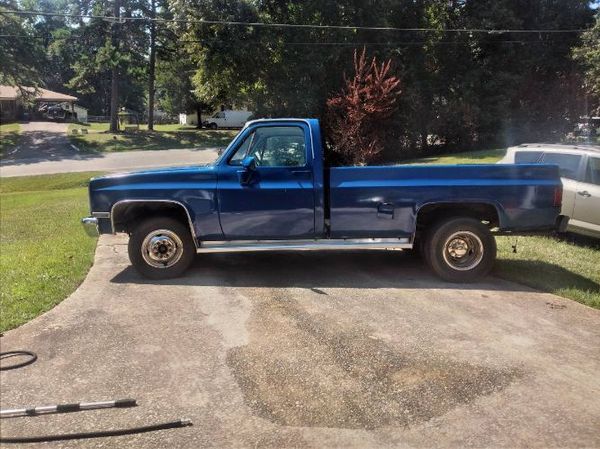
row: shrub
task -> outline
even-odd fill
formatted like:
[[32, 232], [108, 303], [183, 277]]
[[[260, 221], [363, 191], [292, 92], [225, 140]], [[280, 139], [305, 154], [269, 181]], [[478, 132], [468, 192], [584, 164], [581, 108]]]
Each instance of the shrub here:
[[336, 153], [334, 158], [343, 164], [352, 165], [366, 165], [376, 160], [384, 148], [386, 129], [386, 125], [391, 117], [398, 107], [398, 99], [401, 93], [400, 80], [394, 76], [389, 74], [392, 60], [379, 64], [374, 56], [369, 64], [366, 57], [366, 48], [360, 52], [354, 51], [354, 76], [348, 79], [344, 73], [344, 86], [340, 92], [326, 101], [325, 124], [327, 131], [329, 149]]

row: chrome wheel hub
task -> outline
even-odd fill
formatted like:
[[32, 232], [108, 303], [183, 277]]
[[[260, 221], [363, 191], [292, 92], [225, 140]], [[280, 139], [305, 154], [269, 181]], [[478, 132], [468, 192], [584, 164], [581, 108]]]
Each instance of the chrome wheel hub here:
[[450, 236], [446, 241], [444, 245], [443, 256], [446, 263], [452, 268], [456, 270], [463, 271], [470, 270], [476, 267], [482, 261], [484, 253], [483, 245], [479, 237], [474, 233], [470, 231], [458, 231]]
[[162, 229], [153, 231], [146, 236], [142, 244], [141, 249], [142, 255], [146, 263], [156, 268], [169, 268], [179, 261], [183, 253], [183, 244], [180, 238], [173, 232], [169, 230]]

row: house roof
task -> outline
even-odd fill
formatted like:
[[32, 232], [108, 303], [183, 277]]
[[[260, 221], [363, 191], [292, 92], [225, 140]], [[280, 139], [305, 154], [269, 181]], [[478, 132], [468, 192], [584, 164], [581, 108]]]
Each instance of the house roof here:
[[[37, 101], [68, 101], [73, 102], [78, 100], [78, 98], [73, 96], [68, 95], [42, 88], [22, 87], [21, 89], [31, 93]], [[19, 88], [15, 86], [0, 85], [0, 100], [15, 100], [22, 95]]]

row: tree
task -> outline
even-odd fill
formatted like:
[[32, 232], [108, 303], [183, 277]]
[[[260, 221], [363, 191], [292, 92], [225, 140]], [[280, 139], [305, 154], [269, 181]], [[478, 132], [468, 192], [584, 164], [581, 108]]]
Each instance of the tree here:
[[[41, 76], [37, 69], [39, 61], [43, 59], [43, 48], [40, 41], [35, 36], [34, 29], [28, 21], [19, 16], [7, 14], [0, 14], [0, 61], [0, 84], [7, 84], [13, 86], [38, 86], [42, 84]], [[17, 1], [11, 0], [0, 7], [0, 12], [17, 8]]]
[[[193, 81], [198, 99], [208, 103], [246, 103], [252, 106], [259, 116], [322, 116], [325, 105], [325, 100], [332, 91], [340, 88], [339, 72], [351, 62], [352, 47], [343, 43], [351, 44], [353, 39], [370, 39], [368, 35], [354, 36], [346, 31], [308, 29], [231, 26], [201, 23], [188, 23], [179, 25], [179, 33], [193, 62], [197, 69]], [[367, 8], [360, 0], [322, 0], [294, 1], [268, 0], [257, 2], [234, 0], [226, 2], [195, 0], [171, 0], [171, 7], [177, 18], [250, 22], [274, 22], [278, 23], [350, 25], [354, 24], [375, 25], [385, 13], [385, 1]], [[330, 41], [343, 45], [327, 45]]]
[[156, 22], [152, 19], [156, 19], [157, 5], [156, 0], [150, 0], [150, 8], [149, 15], [151, 19], [149, 35], [150, 39], [149, 58], [148, 81], [148, 130], [154, 130], [154, 114], [155, 92], [155, 80], [156, 58]]
[[[583, 67], [586, 87], [589, 93], [593, 95], [598, 100], [600, 100], [600, 13], [597, 13], [594, 26], [588, 31], [583, 34], [582, 38], [582, 42], [580, 46], [575, 48], [573, 53], [575, 60], [579, 62]], [[600, 114], [600, 103], [597, 103], [597, 110]]]
[[[58, 16], [30, 16], [25, 19], [32, 32], [32, 37], [39, 45], [40, 51], [37, 55], [36, 71], [42, 80], [44, 86], [52, 90], [64, 91], [64, 81], [71, 76], [70, 65], [76, 55], [67, 53], [62, 54], [54, 51], [59, 48], [61, 43], [69, 38], [73, 30], [72, 26], [73, 22], [70, 18]], [[72, 0], [20, 0], [19, 5], [21, 9], [53, 13], [71, 12]]]
[[[185, 43], [184, 48], [186, 52], [185, 59], [192, 63], [192, 80], [195, 97], [202, 103], [210, 104], [248, 102], [250, 92], [256, 86], [261, 63], [257, 58], [257, 50], [250, 49], [248, 43], [255, 41], [256, 30], [242, 27], [189, 23], [178, 25], [175, 30], [181, 40]], [[176, 19], [193, 19], [257, 21], [256, 9], [246, 1], [234, 0], [225, 2], [196, 0], [172, 0], [169, 5]]]
[[386, 124], [397, 108], [397, 101], [400, 94], [400, 80], [394, 76], [390, 75], [391, 59], [379, 65], [375, 57], [368, 63], [366, 57], [366, 48], [360, 54], [354, 51], [354, 75], [351, 79], [344, 78], [345, 86], [339, 94], [327, 100], [326, 125], [331, 150], [339, 154], [343, 163], [354, 165], [365, 165], [375, 160], [382, 153], [386, 136]]
[[75, 28], [70, 39], [66, 42], [64, 50], [77, 55], [71, 66], [73, 75], [66, 83], [69, 88], [80, 94], [85, 104], [105, 115], [111, 114], [111, 130], [116, 128], [116, 115], [121, 106], [140, 112], [145, 108], [145, 93], [146, 89], [148, 37], [144, 20], [127, 20], [127, 18], [144, 16], [144, 0], [91, 0], [81, 7], [81, 13], [99, 16], [115, 16], [118, 7], [119, 14], [124, 20], [116, 20], [108, 21], [101, 18], [92, 18]]
[[[110, 131], [114, 133], [118, 131], [118, 122], [119, 100], [118, 89], [119, 85], [119, 70], [117, 61], [113, 60], [111, 66], [111, 90], [110, 113]], [[112, 24], [110, 48], [105, 46], [118, 58], [118, 54], [120, 45], [119, 37], [119, 30], [120, 26], [119, 22], [120, 14], [120, 0], [114, 0], [114, 9], [113, 16], [117, 18]]]
[[[147, 108], [151, 128], [153, 120], [153, 102], [173, 112], [226, 103], [250, 106], [258, 116], [324, 116], [327, 98], [343, 86], [339, 74], [352, 69], [352, 49], [364, 46], [380, 61], [391, 60], [402, 81], [402, 93], [386, 136], [392, 142], [379, 155], [394, 161], [418, 151], [445, 151], [512, 144], [528, 140], [555, 140], [572, 121], [584, 112], [583, 75], [589, 92], [598, 98], [598, 35], [597, 26], [587, 33], [501, 32], [483, 30], [570, 30], [590, 27], [595, 16], [589, 0], [382, 0], [375, 2], [354, 0], [10, 0], [6, 7], [92, 15], [96, 18], [1, 15], [0, 76], [8, 83], [38, 84], [77, 95], [93, 112], [107, 116], [111, 108], [111, 93], [119, 91], [118, 100], [112, 111], [123, 106], [140, 112]], [[249, 26], [210, 22], [220, 21], [349, 26], [345, 29]], [[125, 19], [157, 16], [161, 21], [134, 20], [112, 23], [105, 16], [120, 15]], [[393, 27], [413, 31], [352, 29], [353, 24], [363, 27]], [[448, 32], [452, 29], [476, 29], [472, 32]], [[112, 79], [119, 81], [112, 90]]]
[[198, 129], [201, 125], [201, 117], [202, 111], [212, 110], [212, 106], [206, 103], [201, 102], [195, 95], [192, 80], [192, 75], [195, 71], [194, 67], [181, 51], [177, 49], [173, 49], [171, 53], [163, 50], [163, 55], [159, 59], [157, 64], [156, 87], [156, 101], [160, 108], [175, 117], [178, 113], [187, 113], [196, 112], [198, 116]]

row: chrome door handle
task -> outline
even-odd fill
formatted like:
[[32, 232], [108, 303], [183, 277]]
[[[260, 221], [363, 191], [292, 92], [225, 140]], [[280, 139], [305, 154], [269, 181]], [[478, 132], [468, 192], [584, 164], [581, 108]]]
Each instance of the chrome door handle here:
[[393, 219], [394, 217], [394, 205], [391, 203], [383, 202], [378, 204], [377, 211], [377, 217], [380, 218], [384, 218]]
[[584, 197], [591, 197], [592, 195], [587, 191], [578, 191], [577, 194]]

